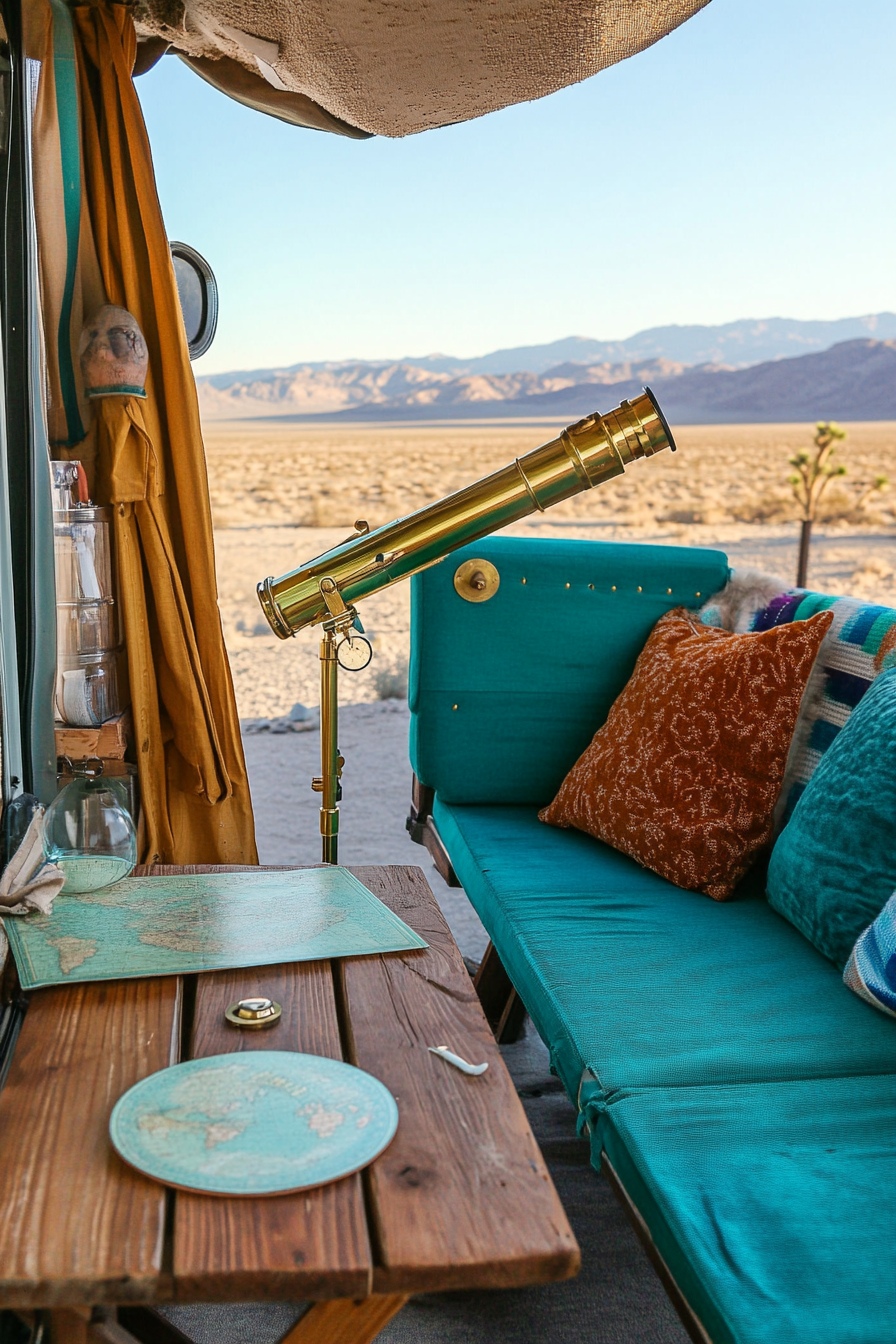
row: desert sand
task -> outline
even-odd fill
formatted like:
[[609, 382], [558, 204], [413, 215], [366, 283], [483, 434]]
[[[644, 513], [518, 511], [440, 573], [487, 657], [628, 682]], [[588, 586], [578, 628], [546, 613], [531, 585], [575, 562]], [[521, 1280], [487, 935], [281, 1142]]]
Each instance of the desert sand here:
[[[308, 631], [282, 642], [271, 633], [256, 599], [257, 581], [295, 568], [347, 536], [358, 517], [377, 526], [420, 507], [493, 471], [554, 435], [560, 426], [548, 423], [449, 426], [290, 426], [237, 422], [205, 426], [216, 540], [221, 609], [242, 720], [266, 720], [287, 714], [296, 702], [312, 707], [318, 703], [317, 631]], [[787, 481], [792, 453], [812, 442], [810, 424], [675, 428], [679, 451], [634, 464], [624, 476], [507, 530], [525, 536], [560, 536], [720, 547], [735, 565], [753, 565], [794, 582], [798, 527]], [[896, 605], [896, 423], [851, 424], [840, 456], [849, 473], [829, 488], [825, 519], [814, 535], [809, 584], [817, 590]], [[341, 678], [344, 704], [401, 696], [405, 687], [409, 639], [409, 585], [404, 583], [366, 600], [360, 614], [376, 651], [368, 670]], [[857, 509], [864, 486], [883, 474], [892, 485]]]

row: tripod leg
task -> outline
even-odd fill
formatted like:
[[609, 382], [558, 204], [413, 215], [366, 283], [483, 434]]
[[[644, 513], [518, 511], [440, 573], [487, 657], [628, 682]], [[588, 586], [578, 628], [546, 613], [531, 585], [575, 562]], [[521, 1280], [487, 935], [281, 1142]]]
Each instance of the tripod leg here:
[[337, 805], [339, 780], [338, 735], [338, 664], [336, 658], [336, 640], [332, 631], [326, 631], [320, 643], [321, 686], [320, 728], [322, 803], [320, 810], [320, 829], [322, 840], [322, 863], [337, 864], [339, 814]]

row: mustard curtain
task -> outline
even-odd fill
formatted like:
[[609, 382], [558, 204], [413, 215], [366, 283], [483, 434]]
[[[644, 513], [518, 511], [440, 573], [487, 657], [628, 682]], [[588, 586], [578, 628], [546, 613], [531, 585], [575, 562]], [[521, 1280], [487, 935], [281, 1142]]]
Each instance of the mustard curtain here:
[[166, 233], [157, 196], [148, 139], [131, 75], [137, 46], [130, 7], [102, 1], [73, 8], [81, 126], [83, 190], [106, 299], [132, 312], [145, 336], [150, 358], [146, 398], [110, 398], [92, 403], [94, 425], [83, 455], [93, 459], [93, 485], [97, 502], [113, 506], [117, 560], [145, 829], [142, 862], [257, 864], [253, 818], [233, 689], [218, 610], [209, 492], [197, 402]]
[[78, 363], [78, 342], [84, 322], [106, 299], [91, 234], [89, 213], [82, 208], [81, 154], [77, 89], [78, 80], [72, 17], [63, 0], [29, 0], [22, 13], [26, 56], [39, 63], [40, 77], [32, 121], [32, 169], [39, 251], [48, 431], [53, 456], [93, 459], [92, 408], [84, 395]]

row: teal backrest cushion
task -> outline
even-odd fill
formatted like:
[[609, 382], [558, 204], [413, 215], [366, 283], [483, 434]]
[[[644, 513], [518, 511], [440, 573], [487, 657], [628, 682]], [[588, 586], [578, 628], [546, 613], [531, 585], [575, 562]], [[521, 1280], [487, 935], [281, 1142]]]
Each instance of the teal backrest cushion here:
[[[544, 804], [552, 798], [563, 778], [608, 715], [656, 621], [674, 606], [696, 607], [728, 580], [728, 561], [722, 552], [692, 548], [495, 536], [459, 551], [412, 579], [412, 628], [409, 697], [411, 713], [411, 761], [417, 777], [449, 803]], [[452, 579], [460, 563], [473, 558], [486, 559], [496, 566], [501, 579], [497, 594], [486, 602], [470, 603], [456, 593]]]
[[800, 797], [773, 850], [769, 866], [767, 888], [770, 904], [842, 969], [860, 932], [874, 921], [896, 886], [896, 668], [877, 677], [832, 743]]

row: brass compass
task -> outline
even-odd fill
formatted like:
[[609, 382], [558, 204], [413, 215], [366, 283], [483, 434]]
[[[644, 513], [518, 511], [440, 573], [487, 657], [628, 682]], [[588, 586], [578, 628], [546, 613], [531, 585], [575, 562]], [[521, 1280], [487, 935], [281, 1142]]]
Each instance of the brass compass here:
[[339, 664], [343, 669], [351, 671], [359, 671], [366, 667], [371, 661], [373, 652], [372, 647], [368, 640], [356, 633], [345, 636], [337, 646], [336, 657]]

